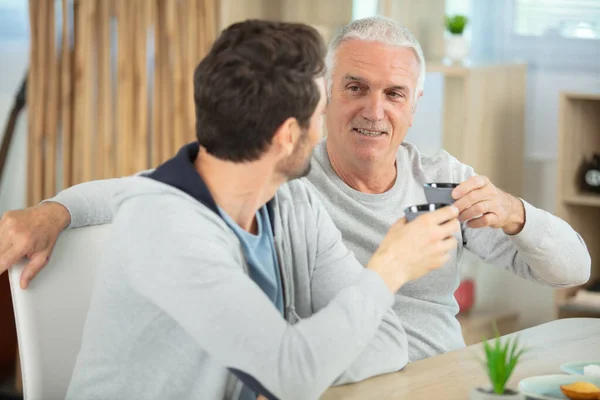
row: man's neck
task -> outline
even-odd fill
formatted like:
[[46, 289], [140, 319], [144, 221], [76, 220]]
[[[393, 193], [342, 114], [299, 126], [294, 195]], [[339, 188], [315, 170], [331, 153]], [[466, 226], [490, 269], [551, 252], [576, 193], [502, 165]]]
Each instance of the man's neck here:
[[236, 163], [219, 159], [207, 153], [204, 148], [200, 147], [199, 154], [195, 162], [195, 168], [206, 184], [216, 204], [225, 212], [243, 229], [252, 233], [256, 233], [257, 229], [256, 212], [274, 196], [279, 186], [283, 183], [282, 179], [276, 177], [274, 168], [263, 160], [241, 163]]
[[395, 160], [373, 163], [364, 162], [362, 163], [355, 163], [347, 162], [342, 156], [338, 156], [327, 146], [327, 153], [332, 167], [335, 173], [350, 187], [362, 193], [377, 194], [385, 193], [392, 188], [396, 180], [397, 170]]

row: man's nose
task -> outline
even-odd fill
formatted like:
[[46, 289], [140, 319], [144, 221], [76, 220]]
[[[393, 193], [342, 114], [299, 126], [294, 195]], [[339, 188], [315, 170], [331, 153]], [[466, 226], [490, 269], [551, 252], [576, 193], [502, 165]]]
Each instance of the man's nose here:
[[362, 112], [363, 117], [372, 121], [376, 121], [384, 119], [384, 101], [379, 94], [374, 93], [364, 99], [364, 106]]

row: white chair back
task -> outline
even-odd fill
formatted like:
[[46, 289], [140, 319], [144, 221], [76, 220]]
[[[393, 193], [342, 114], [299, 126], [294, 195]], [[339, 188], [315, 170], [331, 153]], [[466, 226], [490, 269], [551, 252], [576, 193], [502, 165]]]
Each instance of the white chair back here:
[[80, 347], [83, 329], [91, 298], [96, 270], [110, 232], [111, 224], [68, 230], [61, 234], [49, 263], [30, 284], [28, 290], [22, 290], [18, 284], [24, 263], [17, 264], [9, 270], [9, 276], [17, 330], [25, 400], [64, 399]]

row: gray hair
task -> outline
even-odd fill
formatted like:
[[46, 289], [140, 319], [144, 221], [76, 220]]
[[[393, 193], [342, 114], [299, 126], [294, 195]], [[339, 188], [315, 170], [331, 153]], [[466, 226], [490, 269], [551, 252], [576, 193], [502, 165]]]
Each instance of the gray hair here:
[[342, 28], [333, 38], [329, 44], [326, 59], [326, 68], [327, 90], [328, 96], [331, 97], [332, 79], [333, 73], [335, 66], [335, 59], [336, 53], [341, 44], [348, 40], [355, 39], [378, 42], [389, 45], [408, 48], [412, 49], [416, 56], [420, 65], [420, 70], [417, 82], [414, 101], [416, 102], [419, 94], [423, 89], [426, 71], [425, 60], [420, 45], [411, 32], [403, 25], [391, 19], [380, 16], [374, 16], [353, 21]]

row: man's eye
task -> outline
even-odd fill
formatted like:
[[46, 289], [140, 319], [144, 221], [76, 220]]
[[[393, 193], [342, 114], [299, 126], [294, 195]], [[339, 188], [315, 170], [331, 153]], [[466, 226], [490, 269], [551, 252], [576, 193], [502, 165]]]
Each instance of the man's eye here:
[[349, 89], [354, 92], [356, 92], [360, 90], [360, 87], [356, 85], [353, 85], [349, 86]]
[[400, 93], [395, 92], [392, 92], [388, 93], [389, 96], [393, 98], [398, 98], [405, 97]]

